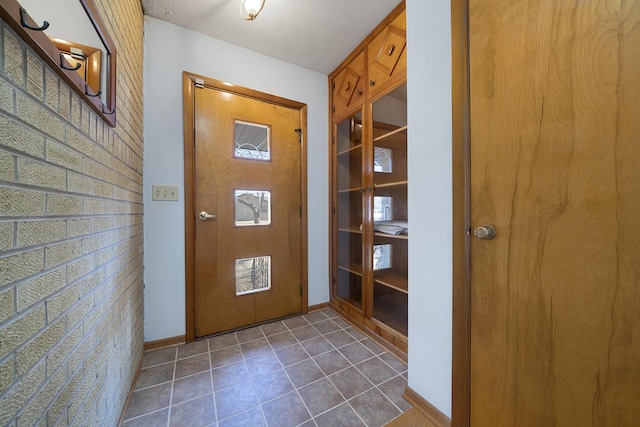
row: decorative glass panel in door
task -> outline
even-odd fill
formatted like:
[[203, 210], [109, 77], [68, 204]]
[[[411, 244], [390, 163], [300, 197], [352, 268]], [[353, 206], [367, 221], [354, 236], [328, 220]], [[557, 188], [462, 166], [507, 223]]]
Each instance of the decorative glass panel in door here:
[[234, 152], [234, 157], [239, 158], [243, 158], [255, 160], [271, 160], [270, 133], [269, 126], [235, 120], [234, 139], [235, 143]]
[[235, 260], [235, 269], [236, 295], [240, 295], [268, 290], [271, 288], [271, 256], [262, 256], [258, 257], [244, 258]]
[[271, 192], [262, 190], [235, 190], [234, 194], [235, 204], [235, 226], [246, 226], [267, 225], [271, 224]]
[[408, 274], [408, 265], [407, 176], [407, 129], [406, 106], [406, 84], [373, 103], [373, 154], [374, 190], [373, 216], [374, 222], [373, 317], [403, 334], [407, 335]]
[[362, 140], [362, 114], [359, 112], [338, 124], [335, 129], [337, 189], [337, 204], [336, 208], [337, 226], [337, 272], [335, 293], [339, 297], [357, 307], [362, 309], [362, 293], [363, 279], [362, 256], [362, 225], [363, 219], [362, 170], [363, 155]]

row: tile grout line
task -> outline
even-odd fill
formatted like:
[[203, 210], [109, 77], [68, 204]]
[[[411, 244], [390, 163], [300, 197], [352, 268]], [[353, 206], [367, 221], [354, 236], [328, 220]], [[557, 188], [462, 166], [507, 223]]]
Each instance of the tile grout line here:
[[[370, 390], [376, 386], [365, 376], [361, 373], [366, 380], [370, 383], [372, 387], [367, 389], [361, 393], [354, 396], [350, 399], [347, 399], [339, 388], [335, 384], [329, 376], [326, 377], [329, 381], [342, 397], [345, 403], [350, 407], [353, 412], [362, 422], [365, 427], [367, 427], [366, 421], [360, 416], [351, 403], [350, 400]], [[342, 372], [353, 367], [356, 371], [360, 372], [353, 363], [351, 363], [348, 359], [346, 360], [352, 365], [348, 367], [336, 372], [332, 375]], [[335, 408], [334, 407], [316, 416], [319, 416]]]
[[[350, 401], [355, 398], [374, 389], [378, 391], [388, 402], [402, 414], [403, 412], [378, 386], [386, 383], [399, 376], [404, 379], [400, 373], [379, 356], [388, 352], [384, 351], [378, 355], [360, 342], [369, 338], [365, 337], [360, 339], [347, 331], [348, 328], [353, 328], [351, 325], [344, 327], [335, 322], [323, 312], [326, 319], [313, 323], [303, 317], [307, 324], [293, 328], [282, 322], [287, 331], [295, 338], [296, 343], [277, 349], [279, 350], [297, 345], [300, 345], [309, 358], [313, 361], [315, 365], [323, 375], [323, 377], [297, 388], [294, 385], [294, 389], [305, 407], [311, 416], [311, 420], [315, 423], [315, 418], [328, 412], [340, 406], [346, 402], [356, 415], [366, 426], [367, 424], [356, 411]], [[336, 351], [349, 362], [350, 366], [330, 374], [333, 375], [346, 370], [352, 367], [370, 383], [371, 387], [348, 399], [344, 395], [335, 385], [329, 376], [320, 367], [313, 358], [330, 352]], [[358, 362], [359, 363], [374, 359], [378, 359], [392, 370], [396, 374], [377, 385], [376, 385], [340, 351], [340, 349], [358, 342], [373, 355]], [[344, 400], [339, 404], [328, 409], [314, 416], [312, 415], [298, 390], [326, 379], [328, 380]], [[322, 353], [312, 356], [303, 344], [305, 342], [317, 337], [302, 341], [293, 333], [293, 329], [299, 329], [306, 326], [312, 326], [315, 331], [320, 335], [317, 336], [326, 339], [325, 335], [331, 334], [336, 332], [343, 331], [349, 335], [354, 341], [339, 347], [327, 340], [332, 347], [332, 349]], [[314, 324], [331, 320], [339, 329], [334, 331], [330, 331], [325, 334], [315, 328]], [[294, 384], [285, 367], [276, 354], [276, 358], [291, 383]], [[260, 330], [273, 352], [277, 352], [262, 329]], [[262, 410], [262, 405], [282, 397], [282, 395], [259, 404]], [[292, 366], [304, 362], [303, 360], [287, 366]], [[258, 340], [262, 337], [247, 341], [248, 342]], [[246, 364], [246, 358], [242, 352], [244, 360]], [[278, 334], [272, 334], [268, 336], [277, 335]]]
[[[307, 410], [307, 411], [311, 418], [310, 419], [316, 426], [315, 418], [320, 415], [333, 409], [341, 405], [343, 402], [336, 406], [334, 406], [321, 413], [314, 416], [312, 414], [298, 390], [302, 388], [321, 381], [327, 379], [341, 396], [345, 400], [343, 401], [349, 403], [329, 378], [329, 377], [320, 367], [314, 359], [316, 357], [338, 349], [331, 342], [326, 341], [334, 348], [325, 352], [317, 354], [316, 356], [312, 356], [304, 346], [302, 343], [317, 337], [315, 337], [302, 341], [293, 333], [293, 329], [298, 329], [307, 326], [311, 326], [315, 331], [319, 333], [319, 336], [326, 340], [323, 333], [319, 331], [313, 326], [314, 324], [310, 322], [305, 318], [301, 316], [308, 324], [295, 328], [291, 328], [283, 322], [283, 324], [290, 334], [296, 339], [296, 343], [282, 348], [286, 348], [295, 345], [300, 345], [300, 346], [310, 359], [323, 375], [323, 377], [304, 385], [301, 387], [296, 387], [290, 377], [283, 364], [276, 355], [277, 358], [285, 374], [294, 387], [294, 390]], [[304, 360], [288, 365], [291, 366], [304, 362]], [[331, 320], [325, 313], [322, 313], [326, 318], [326, 321]], [[298, 425], [302, 425], [310, 420], [308, 420]], [[335, 324], [341, 329], [340, 325]], [[320, 321], [315, 323], [319, 323], [325, 320]], [[273, 348], [270, 342], [269, 343], [273, 350]], [[337, 332], [336, 330], [331, 332]]]
[[[268, 423], [266, 417], [266, 416], [262, 407], [262, 404], [259, 399], [256, 390], [256, 388], [253, 382], [253, 378], [246, 364], [246, 358], [243, 350], [242, 349], [242, 343], [239, 344], [241, 355], [249, 376], [248, 382], [250, 382], [252, 390], [262, 416], [264, 422], [268, 427]], [[271, 347], [270, 343], [261, 327], [257, 326], [258, 329], [263, 336], [267, 343]], [[249, 408], [240, 413], [247, 412], [253, 408]], [[237, 413], [232, 416], [238, 415]], [[245, 342], [250, 342], [249, 340]], [[257, 338], [257, 340], [261, 338]]]
[[177, 367], [178, 354], [179, 350], [179, 346], [176, 346], [175, 351], [174, 359], [173, 362], [174, 366], [172, 378], [171, 383], [171, 387], [169, 403], [167, 415], [167, 418], [166, 427], [170, 426], [171, 413], [173, 397], [173, 393], [175, 384], [175, 379]]
[[[289, 374], [286, 370], [283, 364], [277, 356], [274, 349], [270, 342], [267, 340], [274, 354], [276, 354], [276, 358], [286, 376], [293, 387], [294, 391], [302, 403], [308, 414], [310, 418], [299, 424], [303, 424], [311, 420], [315, 424], [314, 418], [304, 400], [300, 394], [297, 387], [293, 382]], [[287, 330], [295, 339], [298, 345], [300, 345], [310, 358], [311, 357], [304, 347], [301, 344], [295, 335], [292, 333], [290, 328], [282, 321], [283, 325]], [[305, 319], [303, 320], [309, 324], [309, 322]], [[279, 398], [287, 394], [286, 392], [284, 395], [277, 397]], [[299, 318], [303, 318], [302, 316]]]
[[390, 397], [380, 389], [379, 386], [384, 384], [398, 377], [398, 376], [402, 377], [401, 374], [397, 374], [391, 378], [379, 384], [374, 386], [390, 403], [400, 411], [400, 415], [405, 412], [400, 408], [398, 406], [394, 401], [389, 398]]
[[215, 420], [215, 426], [219, 423], [218, 415], [217, 400], [215, 396], [215, 390], [213, 382], [213, 371], [211, 355], [210, 341], [207, 338], [207, 352], [209, 363], [209, 370], [208, 370], [211, 388], [212, 394], [214, 412]]
[[125, 420], [123, 420], [123, 425], [128, 422], [140, 419], [148, 415], [154, 414], [158, 413], [167, 409], [168, 408], [161, 408], [150, 412], [139, 415], [135, 417], [129, 418]]
[[[379, 389], [379, 385], [384, 384], [399, 376], [403, 378], [401, 373], [400, 373], [379, 356], [389, 352], [385, 351], [382, 352], [384, 353], [376, 354], [365, 346], [359, 342], [370, 338], [359, 339], [355, 336], [349, 333], [346, 329], [353, 326], [350, 325], [346, 328], [341, 327], [342, 330], [355, 339], [354, 343], [360, 343], [364, 348], [371, 352], [373, 356], [358, 362], [358, 364], [374, 359], [378, 359], [392, 370], [396, 375], [376, 385], [353, 363], [339, 350], [353, 343], [346, 344], [340, 347], [336, 347], [337, 352], [348, 361], [351, 366], [335, 372], [332, 375], [339, 373], [353, 367], [373, 386], [350, 398], [346, 399], [342, 392], [338, 389], [329, 376], [327, 378], [341, 395], [354, 412], [366, 426], [367, 424], [362, 418], [351, 404], [350, 400], [354, 399], [363, 394], [375, 389], [401, 413], [398, 416], [405, 412], [393, 402], [386, 393]], [[319, 416], [335, 408], [333, 407], [316, 416]], [[322, 336], [326, 335], [321, 333]]]
[[[362, 392], [357, 395], [352, 397], [351, 400], [368, 392], [374, 389], [378, 391], [387, 401], [393, 405], [393, 407], [399, 409], [391, 399], [383, 392], [378, 388], [378, 384], [373, 383], [370, 378], [355, 365], [352, 366], [366, 379], [371, 383], [373, 387], [367, 390]], [[396, 375], [380, 383], [383, 384], [392, 379], [398, 376], [402, 376], [396, 370], [389, 366], [392, 371], [396, 372]], [[384, 363], [384, 361], [378, 357], [380, 356], [375, 354], [375, 358], [379, 359], [380, 361]], [[404, 413], [400, 409], [400, 414]], [[374, 359], [372, 358], [367, 360]], [[359, 414], [355, 413], [359, 416]]]
[[[313, 358], [299, 340], [298, 341], [301, 346], [309, 356], [311, 360], [315, 363], [318, 368], [323, 373], [324, 377], [320, 379], [306, 385], [305, 386], [312, 384], [326, 378], [329, 382], [336, 390], [344, 400], [344, 401], [339, 404], [340, 405], [334, 406], [332, 407], [323, 412], [316, 415], [311, 418], [316, 426], [315, 418], [338, 407], [344, 403], [348, 403], [347, 404], [351, 409], [356, 416], [362, 421], [365, 426], [366, 427], [367, 427], [367, 423], [361, 417], [353, 407], [349, 401], [333, 382], [329, 376], [329, 375], [324, 374], [326, 373], [324, 372]], [[336, 351], [341, 355], [344, 357], [337, 347], [335, 345], [325, 338], [325, 334], [319, 331], [314, 327], [314, 331], [315, 330], [319, 333], [321, 337], [327, 341], [333, 348], [333, 350], [330, 350], [326, 352], [316, 355], [316, 357], [330, 352], [332, 351]], [[327, 333], [328, 334], [340, 331], [344, 331], [344, 329], [340, 325], [335, 322], [332, 321], [334, 320], [328, 319], [330, 320], [340, 328], [340, 329], [336, 331], [332, 331]], [[342, 370], [334, 372], [332, 375], [336, 373], [350, 368], [351, 367], [356, 367], [349, 360], [345, 358], [345, 360], [347, 360], [351, 366], [347, 367]], [[362, 375], [370, 382], [373, 385], [366, 376]], [[297, 341], [297, 337], [294, 336]], [[311, 414], [310, 410], [308, 414]], [[310, 325], [313, 327], [313, 324]]]
[[[348, 362], [350, 366], [331, 374], [333, 375], [353, 367], [373, 386], [354, 396], [350, 399], [346, 399], [344, 395], [336, 386], [331, 379], [329, 375], [326, 375], [322, 369], [316, 364], [324, 376], [324, 377], [305, 385], [304, 387], [320, 381], [326, 378], [332, 385], [357, 416], [363, 423], [366, 427], [367, 424], [358, 413], [349, 401], [373, 389], [375, 389], [402, 414], [403, 412], [383, 391], [378, 388], [378, 385], [374, 384], [365, 374], [340, 351], [340, 349], [369, 338], [367, 337], [360, 339], [350, 333], [346, 329], [354, 327], [351, 325], [344, 327], [333, 321], [340, 329], [336, 331], [332, 331], [325, 334], [315, 328], [313, 323], [308, 323], [321, 335], [318, 335], [326, 340], [325, 336], [336, 332], [343, 331], [355, 340], [354, 342], [348, 343], [342, 346], [337, 347], [331, 342], [327, 340], [335, 349], [316, 355], [315, 357], [328, 353], [335, 350]], [[397, 375], [395, 375], [381, 383], [380, 385], [402, 375], [382, 359], [378, 356], [387, 352], [376, 354], [372, 351], [363, 345], [364, 348], [371, 352], [372, 356], [357, 363], [361, 363], [375, 358], [379, 360], [391, 369]], [[344, 403], [342, 401], [340, 404], [311, 417], [314, 419], [319, 416], [332, 410]], [[300, 345], [306, 350], [299, 339], [292, 333]], [[311, 359], [316, 362], [311, 355], [307, 352]], [[328, 320], [332, 320], [328, 317], [327, 315]], [[289, 327], [285, 324], [287, 328]]]
[[[356, 416], [366, 426], [368, 425], [355, 409], [350, 401], [374, 389], [399, 412], [399, 416], [405, 412], [379, 387], [400, 377], [402, 381], [406, 381], [403, 375], [406, 370], [406, 365], [398, 359], [404, 370], [400, 372], [389, 363], [380, 356], [387, 354], [394, 356], [383, 348], [370, 348], [362, 342], [370, 340], [372, 344], [378, 344], [361, 334], [351, 325], [347, 323], [340, 325], [334, 319], [344, 320], [334, 313], [335, 317], [330, 317], [323, 311], [318, 311], [323, 317], [319, 318], [315, 317], [313, 322], [304, 316], [298, 317], [305, 322], [297, 327], [292, 327], [283, 322], [288, 319], [277, 321], [271, 324], [281, 323], [285, 330], [267, 335], [260, 324], [255, 327], [260, 336], [241, 342], [237, 332], [232, 332], [235, 344], [213, 349], [211, 341], [212, 338], [208, 338], [206, 347], [215, 418], [215, 422], [210, 425], [215, 426], [221, 421], [218, 410], [213, 374], [214, 369], [212, 352], [239, 346], [242, 365], [249, 375], [247, 381], [251, 381], [251, 388], [261, 413], [263, 422], [267, 423], [267, 418], [263, 406], [292, 392], [287, 392], [272, 399], [261, 402], [258, 398], [257, 388], [253, 380], [262, 376], [268, 375], [276, 370], [254, 376], [250, 373], [247, 361], [265, 355], [258, 352], [248, 358], [241, 345], [260, 340], [265, 340], [269, 348], [279, 367], [285, 375], [306, 411], [310, 418], [298, 425], [300, 426], [310, 422], [317, 426], [316, 419], [321, 416], [341, 406], [346, 402], [348, 406]], [[331, 373], [331, 375], [336, 375], [352, 367], [372, 386], [348, 399], [328, 375], [327, 375], [314, 358], [333, 352], [348, 362], [346, 367]], [[324, 380], [328, 380], [331, 385], [342, 399], [338, 404], [314, 415], [310, 411], [299, 390]], [[344, 353], [346, 347], [357, 343], [369, 352], [371, 356], [357, 362], [359, 364], [376, 358], [394, 373], [391, 377], [376, 385]], [[286, 368], [302, 363], [310, 359], [321, 374], [321, 377], [297, 388]], [[174, 395], [174, 390], [177, 372], [177, 365], [180, 346], [176, 346], [173, 361], [173, 375], [171, 380], [146, 387], [150, 388], [163, 384], [171, 383], [171, 387], [167, 419], [167, 427], [170, 425]], [[286, 366], [276, 352], [298, 345], [301, 349], [306, 358]], [[320, 337], [330, 345], [330, 349], [312, 356], [308, 349], [304, 345], [304, 343]], [[288, 333], [295, 339], [291, 344], [276, 349], [268, 337]], [[326, 336], [340, 331], [345, 332], [353, 341], [347, 343], [338, 347], [326, 338]], [[318, 335], [302, 340], [292, 331], [309, 326]], [[315, 325], [329, 321], [338, 328], [324, 333], [317, 329]], [[224, 420], [249, 412], [256, 406], [234, 414]], [[130, 419], [131, 420], [162, 411], [162, 408]], [[215, 368], [220, 368], [237, 363], [241, 360], [234, 362], [228, 362]], [[180, 403], [184, 403], [203, 397], [197, 396]], [[186, 379], [202, 373], [198, 372], [184, 377]], [[160, 366], [168, 362], [144, 367], [149, 368]], [[197, 354], [182, 358], [196, 357]], [[250, 338], [254, 335], [248, 334], [246, 338]], [[241, 384], [245, 381], [241, 381], [233, 386]], [[144, 388], [137, 391], [144, 391]]]
[[[342, 396], [349, 407], [353, 412], [361, 421], [365, 427], [368, 427], [368, 424], [356, 410], [354, 406], [352, 405], [351, 400], [375, 388], [375, 384], [355, 366], [357, 365], [353, 363], [339, 350], [353, 343], [349, 343], [344, 345], [340, 347], [336, 347], [336, 351], [349, 362], [350, 366], [334, 373], [335, 374], [346, 370], [352, 367], [366, 379], [370, 383], [371, 387], [360, 393], [347, 399], [344, 395], [331, 379], [332, 378], [327, 377], [331, 383]], [[340, 329], [342, 331], [346, 332], [350, 336], [355, 339], [354, 343], [358, 343], [361, 341], [359, 340], [348, 332], [345, 328], [334, 322]], [[373, 356], [358, 363], [378, 357], [367, 348], [367, 350], [371, 352]], [[325, 333], [320, 335], [324, 337]], [[351, 325], [347, 326], [351, 328]]]

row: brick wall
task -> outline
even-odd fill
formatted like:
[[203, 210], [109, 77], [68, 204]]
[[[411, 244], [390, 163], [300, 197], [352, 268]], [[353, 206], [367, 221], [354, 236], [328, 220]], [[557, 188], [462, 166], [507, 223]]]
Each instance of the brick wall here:
[[116, 425], [142, 353], [143, 339], [142, 227], [143, 91], [143, 16], [139, 0], [95, 0], [96, 5], [115, 42], [117, 51], [117, 128], [108, 128], [4, 22], [0, 23], [0, 425]]

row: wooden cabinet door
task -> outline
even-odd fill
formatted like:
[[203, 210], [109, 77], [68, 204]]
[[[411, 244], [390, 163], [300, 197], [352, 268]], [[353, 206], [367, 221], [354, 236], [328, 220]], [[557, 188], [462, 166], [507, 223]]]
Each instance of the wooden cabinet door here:
[[372, 96], [389, 87], [395, 84], [406, 76], [406, 32], [405, 11], [402, 11], [391, 23], [387, 28], [380, 32], [368, 46], [368, 76], [369, 94]]
[[363, 51], [338, 74], [332, 83], [333, 118], [341, 117], [348, 111], [350, 111], [357, 107], [362, 105], [364, 100], [364, 84], [365, 80], [364, 75], [364, 68], [365, 64]]

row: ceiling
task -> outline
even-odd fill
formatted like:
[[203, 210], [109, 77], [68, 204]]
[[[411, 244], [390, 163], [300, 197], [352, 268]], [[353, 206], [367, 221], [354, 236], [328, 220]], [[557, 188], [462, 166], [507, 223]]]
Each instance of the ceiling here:
[[240, 0], [141, 0], [145, 15], [153, 17], [299, 66], [325, 74], [332, 72], [351, 52], [402, 0], [267, 0], [262, 12], [255, 21], [244, 21], [240, 15]]

